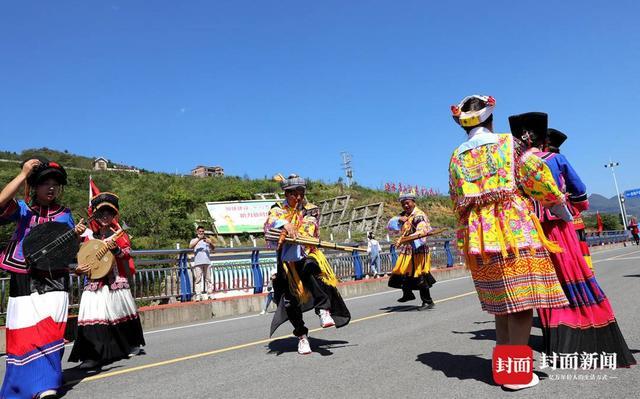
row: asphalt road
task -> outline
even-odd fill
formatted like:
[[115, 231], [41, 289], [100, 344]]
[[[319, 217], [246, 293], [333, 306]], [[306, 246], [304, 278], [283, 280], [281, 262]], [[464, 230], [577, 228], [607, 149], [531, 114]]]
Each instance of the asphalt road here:
[[[64, 398], [322, 398], [416, 398], [549, 397], [557, 395], [561, 397], [625, 398], [639, 396], [640, 372], [638, 368], [610, 370], [580, 371], [541, 370], [542, 381], [537, 387], [513, 393], [506, 392], [492, 382], [490, 360], [495, 337], [492, 315], [482, 312], [470, 277], [437, 282], [431, 293], [437, 302], [435, 310], [419, 312], [414, 310], [418, 303], [400, 304], [395, 301], [401, 294], [394, 290], [347, 300], [353, 318], [351, 324], [341, 329], [320, 329], [318, 319], [312, 312], [304, 315], [311, 332], [310, 338], [313, 354], [304, 356], [297, 354], [297, 340], [288, 335], [292, 328], [287, 324], [280, 327], [273, 339], [267, 338], [271, 315], [252, 315], [146, 332], [146, 354], [105, 366], [100, 373], [84, 374], [73, 368], [76, 364], [64, 363], [66, 382]], [[610, 300], [622, 331], [630, 348], [636, 353], [640, 350], [640, 317], [638, 313], [640, 285], [640, 248], [634, 246], [598, 252], [594, 257], [597, 278]], [[535, 350], [541, 343], [541, 331], [533, 327], [531, 343]], [[576, 375], [595, 376], [595, 380], [578, 380]], [[537, 370], [539, 353], [534, 352]]]

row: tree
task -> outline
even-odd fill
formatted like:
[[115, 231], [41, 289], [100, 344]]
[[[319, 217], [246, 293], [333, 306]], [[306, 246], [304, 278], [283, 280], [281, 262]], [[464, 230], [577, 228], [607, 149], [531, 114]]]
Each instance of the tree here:
[[[621, 222], [621, 218], [620, 214], [600, 213], [601, 218], [603, 223], [603, 230], [620, 230], [624, 229], [624, 228]], [[585, 226], [589, 230], [597, 230], [597, 219], [595, 214], [583, 214], [582, 216]]]

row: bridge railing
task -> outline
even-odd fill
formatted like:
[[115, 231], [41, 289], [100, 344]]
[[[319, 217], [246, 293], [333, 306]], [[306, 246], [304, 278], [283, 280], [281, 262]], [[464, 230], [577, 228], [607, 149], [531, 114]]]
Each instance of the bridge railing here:
[[589, 246], [595, 246], [612, 244], [625, 242], [631, 240], [631, 233], [627, 230], [618, 230], [614, 231], [604, 231], [600, 233], [586, 233], [586, 239]]
[[[189, 301], [195, 296], [193, 267], [190, 261], [192, 250], [186, 249], [170, 249], [168, 250], [144, 250], [132, 251], [137, 269], [131, 280], [131, 292], [137, 300], [145, 302], [174, 300]], [[237, 248], [218, 248], [212, 258], [208, 272], [213, 283], [213, 296], [222, 296], [243, 291], [247, 293], [261, 293], [266, 286], [270, 275], [276, 268], [276, 256], [274, 250], [264, 247], [241, 247]], [[327, 258], [340, 280], [358, 279], [371, 273], [369, 255], [365, 253], [353, 253], [325, 251]], [[464, 262], [461, 256], [458, 252], [454, 241], [445, 239], [433, 239], [428, 241], [431, 250], [432, 268], [445, 267]], [[587, 233], [587, 241], [590, 246], [603, 245], [624, 242], [630, 240], [630, 234], [627, 230]], [[78, 307], [85, 281], [85, 277], [69, 274], [70, 284], [69, 301], [71, 310]], [[390, 273], [395, 263], [396, 253], [390, 242], [380, 242], [384, 249], [380, 255], [380, 273]], [[9, 278], [6, 273], [0, 273], [0, 315], [5, 315], [9, 292]]]
[[[168, 250], [135, 250], [131, 252], [136, 264], [136, 272], [131, 279], [131, 290], [135, 299], [142, 303], [169, 301], [173, 300], [186, 301], [192, 300], [197, 293], [194, 287], [195, 277], [191, 260], [193, 251], [189, 249], [170, 249]], [[240, 293], [259, 293], [264, 290], [269, 280], [269, 276], [276, 270], [276, 254], [274, 250], [264, 247], [239, 247], [237, 248], [217, 248], [211, 259], [211, 263], [208, 272], [213, 284], [213, 297], [220, 297]], [[325, 255], [340, 280], [344, 281], [362, 278], [371, 273], [370, 256], [366, 253], [326, 251]], [[431, 250], [432, 268], [446, 267], [463, 261], [455, 246], [446, 240], [434, 240], [427, 241]], [[69, 299], [70, 309], [78, 308], [86, 277], [69, 274], [70, 286]], [[383, 250], [380, 256], [380, 273], [391, 273], [396, 257], [395, 249], [387, 242], [382, 242]], [[9, 292], [9, 278], [4, 272], [0, 277], [0, 315], [5, 315]]]

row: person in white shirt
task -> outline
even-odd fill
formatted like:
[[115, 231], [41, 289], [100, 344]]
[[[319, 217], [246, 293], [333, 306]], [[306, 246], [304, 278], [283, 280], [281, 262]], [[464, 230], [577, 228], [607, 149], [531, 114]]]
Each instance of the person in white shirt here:
[[[195, 300], [208, 299], [209, 295], [213, 293], [213, 285], [211, 275], [208, 270], [210, 265], [210, 254], [216, 249], [211, 239], [205, 236], [205, 230], [201, 225], [196, 228], [197, 237], [190, 241], [189, 248], [194, 250], [193, 266], [194, 282]], [[204, 285], [203, 282], [203, 275], [204, 277]]]
[[368, 243], [367, 252], [370, 258], [370, 267], [371, 273], [374, 278], [377, 277], [380, 272], [380, 257], [381, 247], [379, 243], [375, 238], [373, 232], [368, 232]]

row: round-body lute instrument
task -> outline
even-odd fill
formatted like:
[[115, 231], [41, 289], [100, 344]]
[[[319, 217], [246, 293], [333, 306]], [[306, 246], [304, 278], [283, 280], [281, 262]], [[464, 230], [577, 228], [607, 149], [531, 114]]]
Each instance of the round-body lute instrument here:
[[104, 240], [96, 239], [92, 239], [85, 242], [80, 246], [80, 249], [77, 254], [77, 260], [79, 265], [89, 265], [90, 267], [86, 274], [91, 279], [100, 279], [107, 275], [115, 265], [116, 262], [115, 257], [108, 247], [107, 242], [115, 240], [125, 232], [126, 227], [118, 230], [112, 235]]
[[77, 254], [78, 264], [81, 265], [89, 265], [90, 268], [86, 274], [91, 279], [99, 279], [107, 275], [115, 263], [115, 257], [110, 250], [109, 250], [105, 241], [97, 239], [93, 239], [83, 243], [80, 247], [80, 249]]
[[22, 248], [25, 261], [29, 270], [33, 272], [47, 272], [47, 273], [67, 271], [70, 265], [75, 262], [76, 256], [79, 246], [78, 238], [74, 230], [65, 223], [52, 221], [34, 226], [24, 238]]

